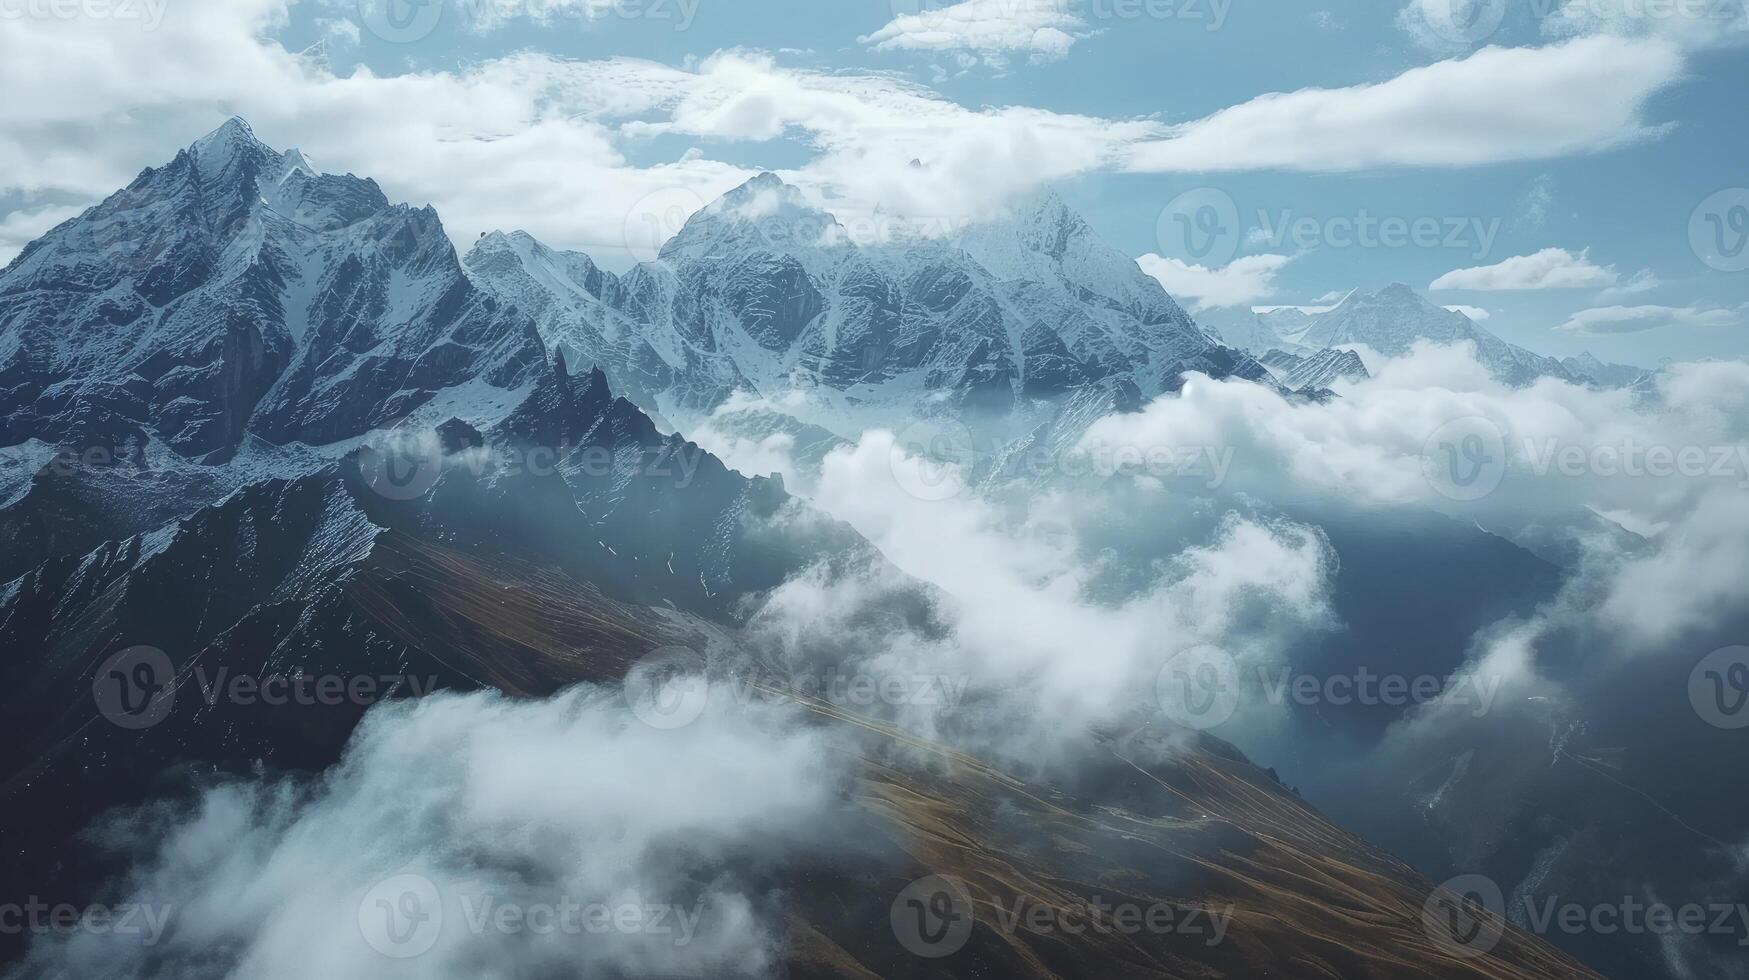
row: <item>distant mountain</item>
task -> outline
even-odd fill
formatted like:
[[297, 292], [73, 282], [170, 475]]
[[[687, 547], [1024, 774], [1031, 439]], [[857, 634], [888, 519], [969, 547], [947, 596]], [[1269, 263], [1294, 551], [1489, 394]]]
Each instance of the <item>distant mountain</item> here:
[[1588, 353], [1558, 360], [1508, 343], [1460, 313], [1440, 306], [1400, 282], [1377, 290], [1355, 290], [1335, 306], [1319, 313], [1293, 307], [1225, 314], [1216, 319], [1225, 340], [1266, 362], [1270, 349], [1301, 356], [1332, 347], [1365, 346], [1384, 356], [1403, 356], [1419, 339], [1441, 344], [1474, 343], [1479, 359], [1496, 377], [1508, 384], [1525, 385], [1543, 376], [1602, 387], [1630, 386], [1646, 372], [1636, 367], [1605, 363]]
[[1601, 387], [1629, 387], [1651, 374], [1646, 369], [1630, 365], [1615, 364], [1601, 361], [1588, 351], [1578, 356], [1563, 358], [1561, 363], [1571, 373]]
[[1327, 348], [1302, 359], [1280, 380], [1283, 386], [1295, 391], [1309, 389], [1327, 389], [1336, 381], [1357, 381], [1367, 379], [1370, 375], [1358, 355], [1351, 351]]
[[580, 363], [601, 365], [616, 388], [678, 427], [700, 419], [738, 390], [770, 398], [800, 391], [808, 397], [793, 409], [800, 421], [845, 436], [916, 415], [943, 415], [1020, 432], [1049, 420], [1064, 401], [1089, 382], [1122, 379], [1148, 398], [1177, 388], [1186, 370], [1261, 380], [1269, 376], [1253, 359], [1212, 339], [1132, 260], [1101, 242], [1085, 222], [1050, 194], [1000, 220], [970, 229], [955, 242], [921, 241], [862, 247], [850, 242], [838, 222], [772, 174], [761, 174], [695, 214], [652, 261], [618, 277], [604, 272], [582, 254], [552, 250], [523, 233], [485, 235], [469, 252], [465, 265], [483, 288], [536, 318], [543, 337]]
[[1570, 381], [1576, 380], [1559, 361], [1508, 343], [1475, 324], [1466, 315], [1442, 308], [1404, 284], [1395, 284], [1376, 290], [1356, 290], [1328, 312], [1312, 317], [1308, 326], [1287, 338], [1304, 346], [1316, 349], [1348, 345], [1364, 345], [1382, 355], [1392, 357], [1406, 355], [1416, 341], [1432, 341], [1440, 344], [1473, 343], [1479, 361], [1504, 383], [1522, 386], [1546, 375]]

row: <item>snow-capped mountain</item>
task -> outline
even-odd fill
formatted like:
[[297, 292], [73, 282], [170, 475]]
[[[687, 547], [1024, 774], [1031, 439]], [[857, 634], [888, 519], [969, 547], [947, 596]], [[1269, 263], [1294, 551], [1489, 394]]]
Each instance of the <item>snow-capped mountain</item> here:
[[1404, 356], [1418, 340], [1450, 345], [1468, 341], [1474, 344], [1479, 361], [1506, 384], [1527, 384], [1544, 375], [1573, 380], [1560, 362], [1506, 342], [1475, 324], [1465, 315], [1439, 306], [1400, 282], [1377, 290], [1356, 290], [1330, 311], [1313, 317], [1305, 328], [1287, 338], [1304, 346], [1319, 349], [1341, 346], [1363, 345], [1384, 356]]
[[1360, 357], [1354, 351], [1327, 348], [1300, 360], [1281, 380], [1284, 386], [1295, 391], [1303, 391], [1309, 389], [1328, 389], [1335, 381], [1354, 381], [1365, 380], [1370, 376]]
[[1652, 373], [1641, 367], [1604, 362], [1589, 352], [1585, 352], [1577, 356], [1560, 359], [1561, 363], [1570, 373], [1601, 387], [1630, 387]]
[[1604, 387], [1628, 386], [1645, 373], [1641, 368], [1604, 362], [1589, 353], [1562, 359], [1544, 356], [1503, 340], [1461, 313], [1438, 305], [1400, 282], [1377, 290], [1355, 290], [1327, 311], [1285, 307], [1258, 312], [1250, 311], [1217, 318], [1221, 334], [1228, 342], [1267, 362], [1271, 350], [1307, 357], [1326, 349], [1363, 345], [1384, 356], [1406, 355], [1416, 341], [1425, 340], [1440, 344], [1474, 343], [1479, 361], [1505, 383], [1523, 386], [1543, 376]]
[[1130, 258], [1102, 243], [1085, 222], [1050, 194], [1004, 219], [970, 229], [955, 242], [928, 241], [862, 246], [850, 242], [838, 222], [772, 174], [761, 174], [697, 213], [662, 249], [659, 260], [614, 277], [579, 253], [554, 250], [521, 233], [485, 235], [466, 256], [467, 269], [485, 289], [538, 319], [542, 335], [579, 363], [600, 364], [616, 388], [677, 426], [695, 422], [739, 390], [770, 399], [806, 394], [793, 411], [800, 420], [849, 437], [869, 425], [944, 413], [978, 422], [999, 420], [1018, 432], [1048, 419], [1073, 392], [1088, 382], [1122, 378], [1148, 397], [1176, 388], [1185, 370], [1264, 380], [1268, 373], [1249, 356], [1216, 343]]
[[1309, 316], [1305, 327], [1285, 335], [1288, 340], [1311, 349], [1364, 345], [1382, 356], [1405, 356], [1418, 340], [1441, 344], [1472, 343], [1479, 361], [1504, 383], [1523, 386], [1545, 376], [1579, 383], [1590, 379], [1574, 375], [1562, 362], [1509, 343], [1476, 324], [1464, 314], [1441, 307], [1404, 284], [1398, 283], [1374, 290], [1355, 290], [1328, 312]]
[[466, 278], [434, 210], [391, 204], [371, 179], [319, 173], [297, 150], [279, 153], [256, 139], [245, 122], [234, 118], [160, 167], [146, 169], [127, 187], [29, 245], [0, 275], [0, 409], [8, 445], [29, 438], [102, 446], [156, 440], [188, 458], [228, 459], [250, 434], [271, 443], [327, 443], [364, 433], [462, 385], [514, 389], [532, 378], [544, 359], [539, 337], [526, 317], [513, 316]]

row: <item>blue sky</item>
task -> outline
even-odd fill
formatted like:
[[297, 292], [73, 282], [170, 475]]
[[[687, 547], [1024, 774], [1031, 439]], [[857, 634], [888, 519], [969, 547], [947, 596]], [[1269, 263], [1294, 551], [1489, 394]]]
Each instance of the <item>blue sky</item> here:
[[[1189, 309], [1217, 318], [1256, 305], [1316, 305], [1351, 289], [1404, 280], [1444, 304], [1468, 307], [1493, 331], [1538, 350], [1650, 364], [1666, 357], [1741, 357], [1749, 345], [1749, 250], [1736, 251], [1749, 225], [1749, 152], [1749, 19], [1738, 0], [974, 0], [426, 0], [228, 0], [5, 0], [7, 108], [0, 109], [0, 257], [237, 112], [272, 146], [302, 146], [321, 167], [375, 176], [392, 198], [436, 205], [459, 244], [490, 228], [524, 227], [553, 245], [583, 248], [614, 268], [648, 255], [629, 228], [666, 223], [760, 169], [776, 169], [866, 236], [881, 237], [896, 219], [932, 234], [990, 216], [1046, 187], [1054, 188], [1118, 249], [1143, 261]], [[1193, 254], [1171, 205], [1219, 203], [1220, 247]]]

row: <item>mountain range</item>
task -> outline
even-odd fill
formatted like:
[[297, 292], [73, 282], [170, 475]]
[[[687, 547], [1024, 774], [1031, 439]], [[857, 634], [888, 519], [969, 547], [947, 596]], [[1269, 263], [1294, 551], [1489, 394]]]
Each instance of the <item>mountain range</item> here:
[[[336, 763], [364, 706], [251, 708], [198, 697], [200, 673], [428, 677], [438, 687], [542, 697], [576, 682], [613, 682], [649, 651], [679, 643], [712, 658], [756, 656], [742, 627], [773, 588], [799, 575], [873, 569], [903, 578], [868, 541], [788, 493], [780, 480], [739, 474], [679, 434], [739, 393], [784, 401], [786, 424], [838, 438], [914, 416], [948, 417], [984, 430], [1061, 443], [1099, 417], [1175, 390], [1188, 370], [1279, 386], [1263, 363], [1212, 339], [1157, 285], [1052, 196], [949, 242], [857, 246], [795, 189], [762, 174], [693, 217], [654, 261], [617, 276], [519, 233], [486, 235], [460, 260], [434, 212], [390, 203], [371, 179], [319, 173], [298, 151], [276, 152], [235, 119], [27, 247], [0, 275], [0, 529], [12, 541], [0, 571], [1, 790], [7, 839], [33, 842], [0, 862], [0, 894], [93, 895], [121, 869], [72, 840], [104, 810], [186, 792], [216, 772], [317, 771]], [[1263, 972], [1390, 977], [1412, 962], [1436, 976], [1590, 976], [1543, 941], [1511, 927], [1492, 952], [1459, 956], [1432, 943], [1420, 917], [1433, 885], [1406, 865], [1329, 824], [1286, 785], [1222, 741], [1182, 731], [1097, 732], [1093, 770], [1050, 787], [816, 703], [807, 710], [942, 763], [871, 765], [862, 806], [893, 843], [796, 876], [791, 958], [802, 975], [864, 975], [918, 968], [894, 950], [867, 884], [947, 872], [972, 881], [981, 898], [1094, 891], [1236, 904], [1235, 941], [1215, 949], [977, 931], [972, 956], [990, 973], [1148, 976]], [[171, 717], [145, 734], [105, 723], [91, 701], [106, 664], [139, 647], [161, 651], [173, 669]], [[941, 596], [910, 582], [901, 615], [939, 633]], [[1306, 386], [1356, 376], [1351, 354], [1302, 363]], [[1464, 526], [1452, 535], [1522, 563], [1506, 543]], [[1352, 313], [1324, 348], [1379, 321]]]
[[799, 421], [848, 437], [905, 416], [952, 417], [977, 428], [1021, 433], [1050, 419], [1061, 404], [1090, 384], [1127, 383], [1147, 399], [1177, 388], [1185, 371], [1262, 380], [1269, 375], [1255, 360], [1212, 339], [1133, 261], [1106, 244], [1054, 195], [1046, 194], [1002, 220], [970, 228], [956, 239], [858, 246], [832, 216], [812, 207], [798, 190], [769, 173], [759, 175], [693, 215], [653, 261], [617, 277], [600, 269], [584, 254], [551, 249], [522, 232], [487, 234], [470, 249], [464, 264], [484, 290], [535, 317], [543, 337], [582, 363], [600, 364], [613, 384], [649, 411], [682, 428], [707, 416], [738, 390], [771, 400], [799, 391], [806, 397], [785, 407]]

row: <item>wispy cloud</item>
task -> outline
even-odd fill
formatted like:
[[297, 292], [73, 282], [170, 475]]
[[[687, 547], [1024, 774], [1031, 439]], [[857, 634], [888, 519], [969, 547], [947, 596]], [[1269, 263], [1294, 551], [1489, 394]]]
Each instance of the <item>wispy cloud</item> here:
[[1479, 291], [1537, 290], [1605, 287], [1614, 285], [1619, 278], [1613, 267], [1600, 267], [1590, 260], [1588, 249], [1575, 254], [1561, 248], [1547, 248], [1530, 255], [1511, 257], [1493, 265], [1456, 269], [1431, 282], [1430, 290], [1452, 290], [1459, 289]]
[[882, 28], [857, 40], [878, 50], [902, 50], [974, 52], [985, 55], [1027, 54], [1037, 61], [1064, 58], [1076, 42], [1090, 34], [1087, 22], [1073, 11], [1065, 0], [965, 0], [948, 6], [900, 14]]
[[1746, 310], [1741, 307], [1735, 309], [1663, 306], [1659, 305], [1618, 306], [1584, 309], [1571, 315], [1568, 320], [1554, 329], [1584, 335], [1610, 335], [1634, 333], [1663, 328], [1721, 328], [1739, 326], [1744, 323]]
[[1246, 306], [1273, 294], [1275, 275], [1293, 259], [1290, 255], [1264, 254], [1240, 257], [1221, 267], [1207, 267], [1149, 253], [1137, 260], [1144, 272], [1158, 280], [1176, 299], [1193, 301], [1196, 310]]
[[1680, 78], [1684, 62], [1677, 47], [1657, 41], [1598, 36], [1537, 48], [1486, 48], [1471, 55], [1413, 69], [1386, 81], [1335, 89], [1310, 89], [1264, 95], [1177, 128], [1168, 139], [1145, 142], [1129, 152], [1128, 167], [1137, 171], [1226, 171], [1266, 169], [1348, 171], [1385, 167], [1457, 167], [1587, 153], [1654, 136], [1665, 128], [1643, 118], [1647, 99]]

